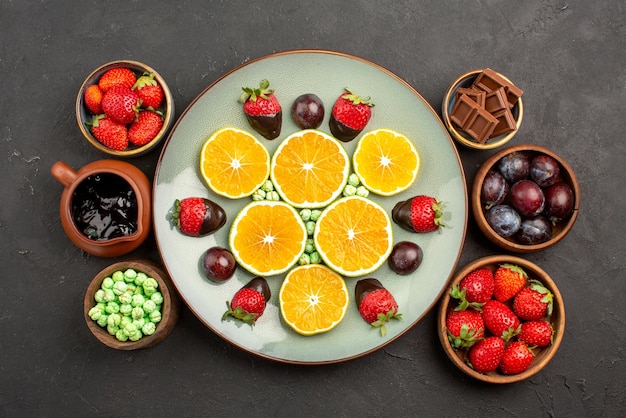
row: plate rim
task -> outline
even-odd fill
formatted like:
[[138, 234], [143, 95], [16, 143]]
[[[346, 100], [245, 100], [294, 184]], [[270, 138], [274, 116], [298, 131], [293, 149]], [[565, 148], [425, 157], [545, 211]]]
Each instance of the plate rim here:
[[[301, 365], [314, 365], [335, 364], [349, 361], [366, 356], [389, 345], [403, 336], [421, 322], [437, 305], [453, 277], [463, 252], [466, 239], [469, 214], [468, 191], [465, 173], [458, 149], [440, 117], [429, 102], [418, 91], [402, 78], [390, 70], [365, 58], [336, 50], [311, 48], [309, 49], [291, 49], [269, 53], [248, 60], [227, 71], [212, 82], [199, 93], [195, 97], [178, 117], [164, 141], [157, 161], [153, 179], [152, 192], [153, 199], [156, 193], [157, 183], [162, 161], [170, 141], [180, 123], [195, 104], [209, 91], [224, 79], [243, 68], [261, 61], [285, 55], [310, 54], [332, 55], [357, 61], [380, 71], [397, 81], [420, 100], [434, 117], [451, 146], [461, 174], [464, 193], [464, 212], [463, 229], [460, 246], [448, 277], [443, 283], [436, 297], [429, 305], [422, 314], [398, 334], [376, 346], [352, 355], [334, 359], [310, 361], [280, 358], [251, 349], [223, 335], [204, 319], [196, 311], [189, 303], [181, 291], [177, 282], [173, 277], [164, 258], [160, 243], [156, 234], [154, 235], [159, 257], [163, 266], [172, 279], [173, 284], [185, 305], [199, 321], [221, 339], [249, 354], [278, 363]], [[156, 217], [152, 216], [153, 231], [156, 225]]]

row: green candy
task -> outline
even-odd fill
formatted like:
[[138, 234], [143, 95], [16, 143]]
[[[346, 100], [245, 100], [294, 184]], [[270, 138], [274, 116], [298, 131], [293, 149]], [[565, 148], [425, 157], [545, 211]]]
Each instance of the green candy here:
[[142, 333], [145, 335], [153, 335], [156, 330], [156, 325], [152, 322], [147, 322], [142, 328]]
[[137, 276], [138, 273], [134, 270], [134, 269], [130, 268], [123, 273], [124, 281], [129, 282], [133, 282]]
[[162, 304], [164, 300], [162, 294], [159, 292], [157, 291], [150, 296], [150, 300], [156, 304], [156, 305], [160, 305]]
[[124, 279], [124, 275], [122, 271], [117, 271], [112, 274], [112, 280], [116, 282], [125, 280]]
[[102, 289], [108, 289], [112, 288], [114, 284], [114, 280], [110, 277], [105, 277], [107, 278], [104, 278], [102, 283], [101, 286]]

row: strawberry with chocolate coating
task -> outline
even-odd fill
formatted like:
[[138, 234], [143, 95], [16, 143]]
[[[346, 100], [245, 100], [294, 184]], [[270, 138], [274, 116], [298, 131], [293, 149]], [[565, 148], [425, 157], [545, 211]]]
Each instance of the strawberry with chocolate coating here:
[[359, 312], [363, 319], [374, 328], [380, 328], [380, 332], [382, 336], [386, 336], [386, 323], [393, 319], [401, 321], [402, 315], [398, 313], [398, 305], [393, 295], [376, 279], [370, 278], [364, 279], [358, 281], [355, 287], [355, 297]]
[[226, 320], [229, 316], [253, 326], [254, 326], [257, 320], [261, 317], [264, 312], [267, 302], [271, 298], [271, 293], [267, 281], [263, 278], [257, 276], [236, 292], [231, 301], [226, 303], [228, 310], [222, 315], [222, 321]]
[[407, 200], [397, 203], [392, 210], [392, 218], [394, 222], [404, 229], [411, 232], [425, 233], [436, 231], [445, 226], [443, 222], [443, 203], [434, 197], [426, 195], [419, 195]]
[[227, 217], [223, 208], [214, 202], [208, 199], [200, 197], [188, 197], [181, 200], [176, 199], [173, 210], [168, 214], [171, 224], [177, 227], [181, 233], [188, 236], [195, 237], [201, 237], [215, 232], [225, 224]]
[[239, 100], [243, 105], [243, 109], [246, 117], [251, 127], [264, 137], [270, 140], [277, 138], [280, 134], [282, 125], [282, 109], [280, 103], [274, 94], [274, 90], [269, 88], [270, 83], [267, 79], [263, 79], [258, 88], [242, 87], [243, 92]]
[[347, 142], [353, 139], [365, 128], [372, 116], [372, 108], [374, 106], [369, 97], [363, 98], [355, 94], [346, 87], [345, 92], [340, 95], [334, 103], [329, 121], [329, 126], [333, 136], [343, 142]]

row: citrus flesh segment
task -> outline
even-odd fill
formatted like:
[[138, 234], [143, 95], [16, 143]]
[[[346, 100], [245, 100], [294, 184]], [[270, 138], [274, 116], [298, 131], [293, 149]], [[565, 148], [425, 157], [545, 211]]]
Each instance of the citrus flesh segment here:
[[338, 325], [344, 317], [349, 303], [349, 293], [344, 279], [339, 275], [325, 266], [318, 264], [310, 264], [293, 268], [286, 276], [279, 291], [279, 300], [281, 313], [284, 320], [294, 331], [306, 336], [317, 334], [329, 331]]
[[320, 208], [329, 204], [341, 194], [348, 178], [350, 161], [346, 151], [340, 143], [330, 135], [318, 130], [310, 129], [296, 132], [285, 139], [279, 146], [272, 157], [270, 175], [276, 189], [283, 200], [298, 208]]
[[372, 192], [384, 196], [391, 196], [408, 189], [416, 180], [420, 166], [420, 160], [419, 155], [414, 145], [406, 136], [389, 129], [378, 129], [365, 133], [359, 140], [353, 156], [353, 166], [355, 172], [364, 186]]
[[305, 248], [307, 236], [306, 228], [301, 218], [294, 208], [284, 202], [276, 201], [256, 201], [245, 206], [237, 215], [231, 227], [229, 238], [229, 246], [238, 264], [251, 273], [260, 276], [268, 276], [282, 273], [295, 264]]
[[233, 199], [249, 196], [257, 190], [268, 178], [270, 167], [270, 155], [264, 145], [249, 132], [233, 127], [224, 127], [213, 133], [203, 144], [200, 157], [200, 171], [208, 187], [217, 194]]
[[365, 275], [379, 268], [386, 260], [391, 252], [393, 245], [393, 237], [391, 221], [385, 209], [371, 200], [358, 196], [351, 196], [336, 200], [323, 211], [315, 226], [314, 239], [317, 250], [325, 264], [337, 272], [348, 277], [353, 277]]

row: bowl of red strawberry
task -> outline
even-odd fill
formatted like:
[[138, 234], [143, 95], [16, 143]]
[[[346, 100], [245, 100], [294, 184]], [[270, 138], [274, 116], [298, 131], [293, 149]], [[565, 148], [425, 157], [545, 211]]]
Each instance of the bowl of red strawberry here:
[[174, 104], [171, 93], [164, 79], [152, 68], [140, 62], [129, 60], [120, 60], [107, 63], [93, 71], [82, 84], [76, 97], [76, 115], [79, 128], [89, 143], [99, 150], [111, 155], [122, 157], [130, 157], [142, 155], [154, 149], [166, 136], [174, 121]]
[[441, 300], [438, 310], [438, 335], [444, 351], [457, 368], [466, 374], [478, 380], [498, 384], [514, 383], [531, 377], [544, 368], [556, 354], [563, 337], [565, 326], [565, 311], [562, 297], [555, 283], [547, 273], [534, 263], [518, 257], [507, 255], [496, 255], [475, 260], [458, 271], [449, 285], [448, 292]]

